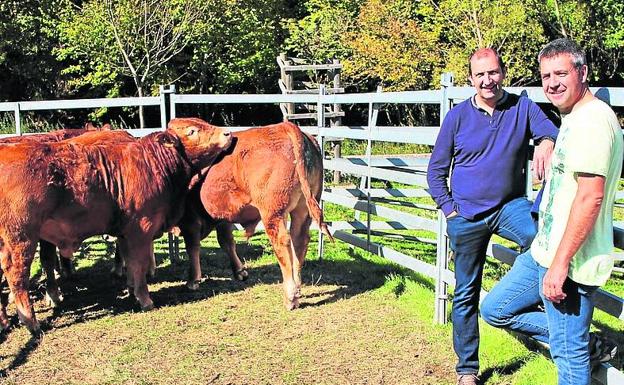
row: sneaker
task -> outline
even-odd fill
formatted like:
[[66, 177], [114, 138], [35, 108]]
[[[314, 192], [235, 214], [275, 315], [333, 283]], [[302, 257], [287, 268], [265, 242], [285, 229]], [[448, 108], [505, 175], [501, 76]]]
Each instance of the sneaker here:
[[477, 376], [474, 374], [458, 374], [457, 379], [457, 385], [477, 385], [479, 380]]
[[602, 336], [600, 336], [594, 333], [590, 333], [589, 351], [590, 353], [590, 364], [592, 368], [596, 367], [601, 363], [605, 363], [613, 359], [617, 355], [618, 349], [617, 345], [612, 341]]

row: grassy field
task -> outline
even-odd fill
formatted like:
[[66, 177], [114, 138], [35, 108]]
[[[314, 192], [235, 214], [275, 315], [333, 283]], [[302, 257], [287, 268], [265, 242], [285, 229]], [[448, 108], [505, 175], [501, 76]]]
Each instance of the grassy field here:
[[[264, 235], [257, 235], [248, 243], [238, 244], [249, 268], [250, 278], [245, 283], [232, 280], [225, 255], [220, 252], [213, 235], [204, 242], [203, 266], [206, 278], [198, 292], [189, 292], [184, 288], [185, 264], [169, 264], [163, 239], [157, 245], [158, 271], [150, 287], [158, 309], [142, 314], [108, 273], [113, 261], [105, 244], [97, 240], [87, 243], [74, 280], [63, 284], [66, 300], [62, 308], [54, 311], [43, 304], [41, 288], [34, 292], [38, 317], [49, 328], [41, 344], [33, 343], [23, 326], [12, 330], [3, 342], [0, 357], [1, 382], [5, 384], [355, 384], [450, 384], [454, 382], [454, 355], [452, 351], [450, 325], [433, 325], [433, 282], [375, 256], [355, 250], [340, 242], [327, 245], [325, 257], [319, 261], [312, 243], [305, 268], [302, 308], [288, 313], [282, 306], [279, 268]], [[555, 384], [554, 365], [541, 354], [529, 350], [509, 334], [482, 325], [482, 376], [486, 384]], [[411, 242], [399, 242], [407, 254], [430, 260], [435, 252], [434, 246]]]

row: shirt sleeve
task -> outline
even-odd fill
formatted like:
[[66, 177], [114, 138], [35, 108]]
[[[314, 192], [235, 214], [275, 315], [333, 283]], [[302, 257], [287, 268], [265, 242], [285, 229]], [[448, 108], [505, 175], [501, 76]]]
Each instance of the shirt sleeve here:
[[429, 163], [427, 173], [427, 180], [429, 187], [429, 193], [442, 211], [446, 217], [455, 210], [454, 206], [454, 202], [448, 186], [448, 182], [454, 150], [454, 142], [455, 128], [457, 124], [454, 114], [449, 113], [444, 120], [441, 126]]
[[531, 136], [534, 141], [539, 141], [545, 138], [550, 138], [556, 140], [558, 133], [558, 129], [555, 125], [546, 115], [535, 102], [527, 98], [529, 102], [528, 110], [529, 118], [529, 128], [531, 132]]
[[611, 162], [612, 148], [615, 140], [613, 131], [606, 120], [594, 114], [591, 119], [584, 119], [575, 123], [566, 136], [566, 147], [570, 149], [569, 154], [565, 160], [570, 170], [576, 173], [585, 173], [604, 176], [607, 176]]

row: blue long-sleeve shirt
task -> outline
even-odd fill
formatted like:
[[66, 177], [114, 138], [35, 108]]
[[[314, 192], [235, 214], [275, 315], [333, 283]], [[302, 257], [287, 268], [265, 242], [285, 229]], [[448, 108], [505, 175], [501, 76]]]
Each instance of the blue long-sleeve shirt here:
[[[537, 105], [527, 97], [505, 93], [491, 115], [477, 106], [472, 98], [460, 103], [449, 111], [443, 122], [429, 163], [427, 176], [429, 192], [446, 216], [455, 210], [463, 217], [471, 220], [487, 214], [510, 200], [525, 195], [526, 186], [525, 168], [528, 157], [529, 139], [540, 140], [546, 137], [556, 138], [558, 130]], [[451, 170], [450, 190], [447, 183]]]

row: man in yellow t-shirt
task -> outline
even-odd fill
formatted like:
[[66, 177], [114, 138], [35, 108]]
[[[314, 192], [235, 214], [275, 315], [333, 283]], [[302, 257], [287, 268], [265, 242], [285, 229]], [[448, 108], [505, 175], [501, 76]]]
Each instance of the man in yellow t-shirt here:
[[[538, 57], [543, 89], [547, 97], [562, 115], [562, 123], [552, 159], [539, 214], [539, 229], [529, 251], [519, 256], [510, 271], [482, 302], [481, 313], [484, 320], [494, 326], [507, 328], [524, 333], [550, 345], [551, 355], [558, 369], [559, 384], [590, 385], [591, 379], [590, 350], [590, 328], [594, 306], [593, 293], [608, 280], [613, 266], [613, 244], [612, 211], [623, 162], [623, 141], [622, 130], [612, 109], [589, 91], [587, 79], [588, 69], [583, 51], [573, 42], [567, 39], [558, 39], [544, 46]], [[546, 311], [538, 310], [541, 303]]]

